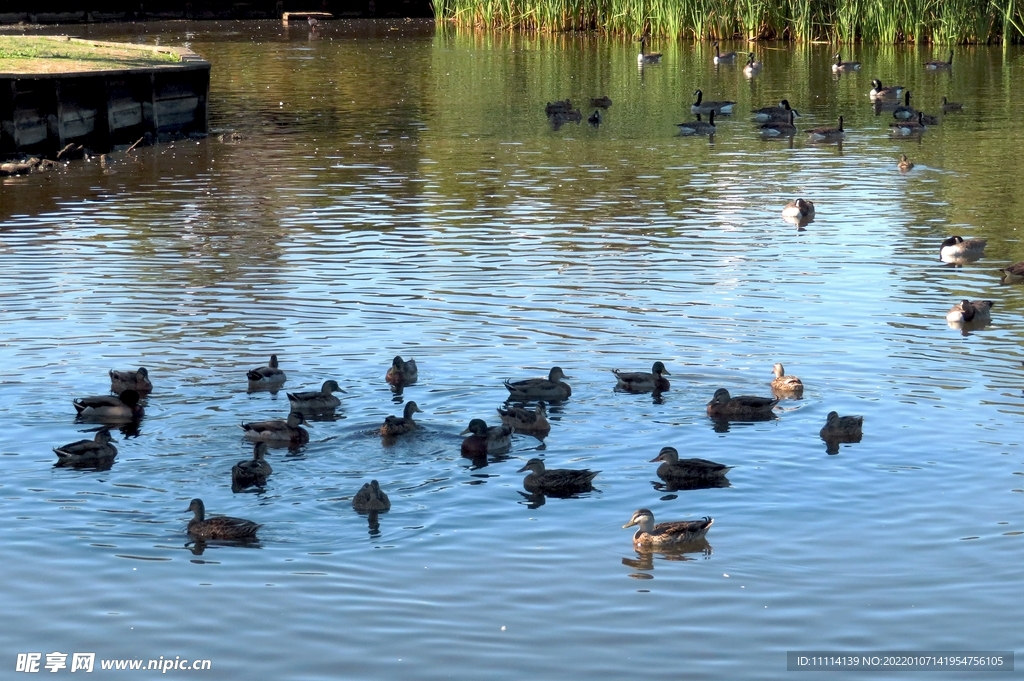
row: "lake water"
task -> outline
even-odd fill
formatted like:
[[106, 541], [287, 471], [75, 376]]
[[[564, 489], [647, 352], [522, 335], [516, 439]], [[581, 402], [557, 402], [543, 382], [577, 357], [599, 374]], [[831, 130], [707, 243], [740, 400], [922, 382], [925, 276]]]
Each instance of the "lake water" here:
[[[926, 73], [921, 62], [946, 56], [944, 49], [856, 48], [862, 71], [833, 79], [829, 46], [755, 45], [765, 72], [749, 81], [738, 66], [714, 67], [709, 45], [654, 43], [664, 62], [638, 71], [634, 42], [598, 37], [435, 33], [432, 22], [329, 23], [316, 33], [270, 22], [67, 26], [83, 37], [189, 45], [213, 63], [209, 136], [0, 182], [0, 359], [2, 363], [0, 523], [3, 669], [14, 670], [17, 653], [88, 652], [99, 659], [209, 659], [216, 679], [330, 679], [785, 678], [788, 650], [1012, 650], [1023, 647], [1019, 592], [1023, 571], [1024, 286], [1001, 286], [997, 269], [1024, 258], [1022, 171], [1024, 51], [958, 47], [952, 72]], [[229, 469], [252, 453], [237, 424], [287, 414], [285, 393], [246, 392], [245, 370], [264, 364], [278, 353], [289, 390], [313, 389], [332, 377], [347, 391], [336, 420], [312, 422], [310, 443], [297, 450], [271, 449], [272, 476], [263, 492], [232, 493]], [[108, 471], [55, 468], [52, 447], [92, 435], [96, 426], [76, 423], [71, 398], [108, 392], [107, 369], [146, 366], [155, 385], [137, 434], [116, 434], [119, 456]], [[461, 457], [459, 432], [478, 416], [493, 424], [507, 394], [501, 380], [544, 375], [556, 364], [571, 376], [572, 398], [549, 409], [554, 427], [544, 442], [516, 434], [510, 454], [476, 462]], [[867, 99], [872, 77], [907, 86], [929, 114], [944, 94], [965, 106], [919, 138], [893, 139]], [[704, 414], [715, 388], [767, 396], [774, 361], [804, 379], [804, 398], [780, 402], [772, 421], [721, 427]], [[638, 554], [622, 525], [642, 506], [660, 521], [715, 517], [706, 544], [682, 553]], [[732, 466], [728, 488], [666, 492], [648, 462], [665, 445]], [[846, 123], [843, 145], [761, 140], [747, 112], [785, 97], [800, 111], [799, 128]], [[202, 497], [209, 511], [263, 522], [258, 546], [193, 546], [184, 532], [191, 498]], [[537, 455], [551, 466], [599, 469], [594, 492], [569, 499], [526, 500], [518, 468]], [[711, 98], [739, 102], [713, 140], [676, 136], [698, 86]], [[614, 100], [601, 126], [548, 124], [544, 103], [602, 95]], [[661, 399], [615, 391], [611, 368], [645, 371], [664, 360], [673, 386]], [[830, 410], [865, 416], [863, 440], [829, 455], [817, 433]], [[994, 300], [991, 326], [965, 333], [946, 324], [945, 312], [964, 297]], [[407, 399], [419, 403], [421, 430], [386, 447], [374, 430]], [[939, 261], [938, 243], [953, 234], [989, 239], [983, 259], [958, 268]], [[375, 477], [394, 505], [374, 526], [351, 508], [351, 495]], [[396, 398], [382, 379], [395, 353], [418, 360], [420, 381]], [[818, 217], [801, 231], [780, 219], [782, 206], [799, 195], [815, 200]], [[905, 175], [895, 168], [902, 152], [918, 165]], [[904, 678], [878, 670], [858, 678]]]

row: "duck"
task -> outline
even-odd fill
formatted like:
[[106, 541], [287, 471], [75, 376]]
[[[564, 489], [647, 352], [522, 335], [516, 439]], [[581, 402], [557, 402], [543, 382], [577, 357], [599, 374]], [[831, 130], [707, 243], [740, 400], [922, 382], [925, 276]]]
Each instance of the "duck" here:
[[714, 112], [720, 115], [727, 115], [732, 113], [732, 110], [736, 102], [730, 101], [703, 101], [703, 93], [701, 89], [697, 89], [694, 93], [696, 100], [691, 106], [691, 114], [703, 113], [705, 114]]
[[282, 384], [286, 381], [286, 375], [279, 367], [278, 358], [276, 354], [271, 354], [268, 365], [247, 371], [247, 376], [250, 388], [257, 387], [276, 386]]
[[987, 243], [987, 239], [965, 239], [961, 236], [955, 235], [944, 240], [940, 245], [940, 261], [957, 263], [976, 260], [982, 257]]
[[897, 165], [899, 170], [905, 173], [912, 169], [915, 165], [905, 154], [901, 154], [901, 158]]
[[134, 390], [140, 393], [147, 393], [151, 391], [153, 387], [148, 375], [148, 371], [144, 366], [135, 371], [125, 371], [109, 370], [109, 376], [111, 380], [111, 392], [120, 393], [129, 389]]
[[546, 415], [546, 404], [542, 401], [538, 401], [534, 411], [529, 411], [522, 405], [505, 409], [499, 407], [497, 411], [503, 424], [510, 427], [516, 432], [531, 434], [543, 439], [549, 433], [551, 428]]
[[840, 52], [834, 55], [834, 61], [831, 67], [833, 73], [837, 73], [860, 70], [861, 66], [861, 62], [846, 62], [842, 61]]
[[201, 499], [192, 499], [187, 511], [195, 513], [193, 519], [188, 522], [187, 533], [194, 539], [202, 541], [209, 540], [239, 540], [254, 539], [257, 532], [261, 525], [245, 519], [226, 516], [217, 516], [205, 519], [205, 506]]
[[791, 121], [791, 116], [790, 112], [799, 117], [799, 112], [791, 108], [790, 104], [787, 99], [782, 99], [778, 106], [762, 108], [751, 112], [756, 122], [780, 122]]
[[923, 119], [924, 114], [921, 112], [917, 112], [917, 120], [908, 120], [896, 122], [889, 125], [891, 134], [903, 135], [904, 136], [915, 134], [921, 134], [927, 129]]
[[601, 123], [601, 114], [599, 109], [595, 109], [593, 113], [588, 118], [588, 122], [591, 126], [598, 127]]
[[878, 79], [872, 79], [873, 88], [869, 91], [869, 95], [872, 100], [882, 99], [886, 99], [890, 100], [899, 98], [905, 88], [900, 85], [888, 87], [883, 86], [882, 81]]
[[380, 489], [379, 484], [377, 480], [371, 480], [371, 483], [365, 483], [359, 491], [354, 496], [352, 500], [352, 505], [355, 510], [362, 513], [375, 512], [382, 512], [390, 510], [391, 504], [387, 494]]
[[795, 120], [796, 110], [790, 109], [788, 113], [788, 121], [773, 121], [759, 125], [760, 135], [773, 137], [777, 136], [788, 137], [794, 136], [796, 132]]
[[590, 104], [595, 107], [603, 109], [607, 109], [611, 106], [613, 102], [609, 97], [605, 96], [601, 96], [599, 97], [595, 97], [590, 99]]
[[659, 63], [662, 57], [662, 53], [645, 53], [645, 49], [648, 39], [648, 35], [643, 35], [640, 39], [640, 51], [637, 58], [639, 65]]
[[720, 388], [715, 391], [713, 398], [707, 405], [707, 416], [716, 419], [734, 419], [738, 420], [771, 418], [773, 414], [772, 410], [779, 400], [775, 398], [771, 398], [752, 396], [743, 396], [731, 397], [727, 389]]
[[488, 427], [485, 421], [481, 419], [472, 419], [466, 429], [462, 431], [460, 435], [470, 434], [470, 436], [464, 439], [461, 445], [461, 452], [464, 457], [474, 458], [490, 453], [500, 453], [508, 449], [511, 445], [511, 436], [513, 432], [513, 428], [507, 425]]
[[572, 101], [569, 99], [552, 102], [547, 102], [545, 109], [545, 112], [548, 117], [554, 116], [558, 114], [564, 114], [573, 110]]
[[1006, 284], [1015, 284], [1024, 282], [1024, 260], [1013, 264], [1005, 268], [999, 269], [1002, 274], [1002, 279], [1001, 283]]
[[959, 111], [963, 110], [963, 104], [958, 102], [952, 102], [948, 101], [947, 96], [942, 97], [941, 107], [944, 113]]
[[232, 488], [242, 488], [250, 486], [264, 486], [267, 479], [272, 472], [272, 468], [265, 458], [268, 450], [266, 442], [257, 442], [254, 446], [252, 459], [238, 462], [232, 469]]
[[802, 394], [804, 386], [800, 378], [792, 375], [786, 375], [783, 365], [778, 362], [773, 365], [773, 372], [774, 378], [770, 384], [772, 391], [776, 394], [795, 395]]
[[109, 429], [103, 428], [97, 432], [93, 440], [81, 440], [53, 449], [58, 458], [57, 466], [84, 466], [95, 465], [101, 462], [112, 460], [117, 454]]
[[720, 46], [717, 40], [712, 43], [715, 49], [715, 56], [713, 59], [713, 64], [730, 64], [735, 62], [737, 58], [737, 54], [735, 51], [722, 54], [720, 51]]
[[643, 372], [626, 372], [613, 368], [612, 373], [616, 376], [617, 382], [616, 388], [630, 392], [642, 393], [647, 392], [663, 392], [669, 390], [670, 386], [669, 380], [664, 378], [665, 375], [670, 375], [662, 361], [655, 361], [652, 367], [651, 373]]
[[244, 437], [248, 440], [278, 443], [287, 443], [295, 445], [309, 443], [309, 433], [299, 425], [308, 423], [300, 412], [291, 411], [286, 420], [271, 420], [260, 422], [241, 423], [240, 427], [244, 430]]
[[393, 437], [411, 432], [418, 427], [413, 418], [413, 413], [423, 413], [422, 411], [414, 401], [410, 401], [405, 404], [403, 411], [403, 416], [388, 416], [380, 428], [380, 434], [385, 437]]
[[564, 400], [571, 396], [571, 387], [560, 379], [570, 378], [565, 375], [560, 367], [556, 366], [551, 368], [547, 379], [539, 378], [533, 378], [512, 382], [507, 380], [503, 383], [510, 394], [509, 400], [525, 401], [534, 400], [543, 400], [550, 403]]
[[826, 423], [819, 432], [821, 438], [827, 440], [841, 438], [856, 438], [859, 440], [862, 434], [863, 416], [841, 416], [835, 411], [830, 411], [827, 416]]
[[782, 216], [786, 218], [794, 218], [800, 220], [811, 220], [815, 215], [815, 207], [812, 201], [798, 198], [787, 203], [782, 212]]
[[709, 136], [714, 135], [717, 129], [714, 122], [715, 110], [709, 111], [707, 123], [701, 120], [701, 114], [696, 114], [696, 120], [677, 124], [680, 136], [705, 135]]
[[688, 521], [672, 521], [655, 524], [655, 519], [652, 511], [644, 507], [635, 511], [627, 524], [623, 525], [623, 529], [635, 526], [639, 526], [633, 537], [633, 546], [638, 550], [670, 547], [695, 541], [704, 537], [714, 521], [711, 517], [705, 516], [702, 520]]
[[140, 396], [138, 392], [133, 389], [123, 390], [118, 396], [93, 396], [72, 400], [79, 418], [87, 420], [102, 422], [125, 422], [136, 421], [144, 417], [144, 408], [139, 404]]
[[839, 116], [838, 121], [838, 127], [821, 127], [810, 129], [806, 131], [809, 136], [811, 142], [822, 142], [841, 141], [845, 135], [845, 131], [843, 125], [843, 116]]
[[524, 488], [530, 493], [557, 496], [592, 491], [592, 481], [600, 472], [587, 469], [555, 469], [547, 470], [543, 460], [539, 458], [531, 458], [517, 473], [531, 471], [523, 480]]
[[288, 398], [292, 411], [319, 411], [332, 410], [341, 405], [340, 399], [334, 396], [333, 392], [347, 393], [338, 385], [337, 381], [331, 379], [325, 381], [319, 391], [310, 391], [291, 393], [287, 393]]
[[726, 474], [732, 467], [704, 459], [698, 458], [679, 459], [678, 451], [673, 447], [667, 446], [662, 448], [657, 456], [649, 462], [662, 462], [656, 472], [659, 478], [670, 483], [684, 483], [699, 480], [719, 480], [724, 478]]
[[929, 70], [950, 69], [952, 64], [953, 55], [953, 51], [951, 50], [947, 61], [929, 61], [924, 64], [925, 69]]
[[977, 300], [973, 301], [965, 299], [951, 307], [946, 316], [947, 322], [954, 323], [965, 323], [986, 324], [991, 320], [990, 311], [994, 303], [989, 300]]
[[898, 106], [893, 109], [893, 117], [898, 120], [908, 120], [916, 117], [917, 111], [910, 105], [911, 95], [911, 91], [907, 90], [904, 94], [904, 102], [902, 105]]
[[403, 361], [400, 355], [394, 357], [391, 367], [387, 370], [385, 378], [387, 383], [396, 387], [401, 387], [413, 384], [417, 381], [418, 375], [418, 369], [415, 359], [411, 359], [407, 361]]
[[755, 56], [753, 52], [749, 53], [747, 62], [743, 69], [745, 76], [752, 76], [760, 72], [763, 67], [763, 63], [759, 61], [755, 61]]

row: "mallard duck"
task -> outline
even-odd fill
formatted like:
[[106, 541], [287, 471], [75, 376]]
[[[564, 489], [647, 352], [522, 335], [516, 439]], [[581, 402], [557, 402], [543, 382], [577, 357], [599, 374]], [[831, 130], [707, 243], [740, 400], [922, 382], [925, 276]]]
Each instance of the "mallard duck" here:
[[1024, 260], [1013, 264], [1005, 268], [999, 269], [1002, 274], [1002, 279], [1001, 283], [1006, 284], [1015, 284], [1024, 282]]
[[509, 399], [519, 401], [542, 400], [550, 403], [564, 400], [571, 396], [571, 387], [560, 379], [568, 378], [560, 367], [554, 366], [550, 371], [547, 379], [539, 378], [526, 379], [514, 382], [507, 380], [503, 383], [510, 393]]
[[703, 480], [722, 479], [732, 467], [699, 458], [679, 459], [678, 451], [673, 447], [663, 447], [658, 455], [649, 462], [662, 462], [657, 471], [658, 477], [667, 482], [686, 482], [696, 480]]
[[943, 96], [942, 99], [941, 107], [944, 113], [959, 111], [963, 110], [963, 104], [958, 102], [949, 102], [946, 96]]
[[244, 437], [250, 440], [277, 443], [304, 444], [309, 442], [309, 433], [299, 425], [308, 423], [301, 413], [292, 411], [288, 416], [286, 420], [271, 420], [260, 422], [241, 423], [240, 427], [244, 430]]
[[898, 169], [902, 172], [907, 172], [912, 169], [916, 165], [910, 160], [909, 160], [906, 154], [902, 154], [899, 162], [898, 163]]
[[861, 66], [861, 62], [846, 62], [842, 61], [840, 52], [834, 55], [834, 61], [831, 66], [833, 73], [847, 72], [849, 71], [860, 70]]
[[815, 207], [812, 201], [798, 198], [787, 203], [782, 212], [783, 217], [794, 218], [801, 220], [809, 220], [815, 216]]
[[400, 356], [396, 356], [393, 360], [392, 365], [388, 370], [385, 377], [388, 384], [398, 387], [406, 386], [415, 383], [418, 377], [418, 368], [415, 360], [411, 359], [404, 362]]
[[791, 108], [790, 104], [787, 99], [782, 99], [778, 106], [762, 108], [751, 112], [756, 122], [785, 122], [791, 120], [791, 111], [794, 115], [799, 116], [799, 112]]
[[145, 367], [141, 367], [135, 371], [124, 371], [110, 370], [109, 374], [111, 381], [111, 391], [119, 394], [124, 391], [129, 389], [134, 390], [140, 393], [147, 393], [151, 391], [153, 386], [148, 376], [148, 371]]
[[711, 517], [705, 517], [701, 520], [689, 521], [673, 521], [655, 524], [654, 513], [648, 509], [641, 508], [635, 511], [630, 521], [621, 527], [625, 529], [636, 525], [640, 526], [633, 536], [633, 545], [638, 550], [669, 547], [675, 545], [688, 543], [703, 538], [714, 521]]
[[760, 72], [763, 67], [763, 63], [759, 61], [755, 61], [755, 57], [753, 52], [749, 53], [747, 62], [743, 69], [745, 76], [752, 76]]
[[976, 260], [982, 257], [987, 243], [986, 239], [965, 239], [957, 234], [944, 240], [940, 245], [940, 259], [945, 262], [959, 263], [959, 262]]
[[261, 525], [245, 519], [223, 516], [218, 516], [207, 519], [205, 517], [205, 506], [201, 499], [196, 498], [192, 500], [187, 510], [194, 513], [194, 518], [188, 522], [187, 531], [192, 538], [198, 540], [236, 540], [253, 539]]
[[702, 90], [698, 89], [693, 93], [697, 100], [691, 106], [691, 113], [700, 113], [707, 114], [713, 112], [720, 115], [726, 115], [732, 113], [733, 108], [736, 103], [732, 101], [704, 101]]
[[103, 428], [97, 432], [93, 440], [81, 440], [53, 449], [58, 458], [57, 466], [87, 466], [113, 459], [117, 454], [117, 448], [110, 442], [113, 442], [109, 429]]
[[773, 393], [789, 395], [802, 394], [804, 386], [802, 382], [798, 377], [785, 374], [784, 367], [780, 362], [773, 365], [773, 373], [775, 378], [772, 380], [770, 385]]
[[267, 479], [272, 472], [272, 468], [265, 458], [267, 451], [267, 443], [262, 441], [255, 444], [252, 459], [238, 462], [232, 469], [232, 486], [238, 488], [243, 488], [249, 486], [264, 486]]
[[410, 401], [405, 404], [403, 411], [403, 416], [387, 416], [384, 422], [380, 429], [380, 434], [385, 437], [393, 437], [407, 433], [415, 430], [418, 426], [413, 419], [413, 413], [423, 413], [422, 411], [414, 401]]
[[118, 396], [93, 396], [73, 400], [73, 404], [77, 412], [78, 417], [85, 420], [114, 423], [135, 421], [141, 419], [144, 414], [144, 408], [139, 404], [140, 394], [132, 388], [121, 392]]
[[387, 494], [380, 489], [379, 484], [377, 480], [371, 480], [371, 483], [365, 483], [352, 499], [352, 505], [355, 510], [359, 512], [382, 512], [387, 511], [391, 508], [391, 504]]
[[712, 401], [707, 404], [707, 416], [716, 419], [733, 419], [737, 420], [769, 418], [773, 416], [772, 410], [779, 400], [775, 398], [769, 398], [753, 396], [743, 396], [731, 397], [727, 389], [720, 388], [715, 391]]
[[918, 111], [916, 120], [909, 120], [901, 121], [889, 124], [891, 134], [901, 135], [905, 136], [917, 134], [921, 134], [926, 130], [926, 126], [923, 120], [923, 113]]
[[893, 117], [898, 120], [908, 120], [917, 117], [917, 111], [910, 105], [911, 95], [911, 91], [907, 90], [904, 94], [904, 102], [902, 105], [898, 106], [893, 109]]
[[617, 369], [611, 370], [618, 380], [616, 388], [630, 392], [642, 393], [647, 392], [663, 392], [669, 390], [670, 382], [662, 376], [671, 375], [660, 360], [653, 364], [651, 373], [643, 372], [625, 372]]
[[286, 381], [286, 374], [280, 369], [277, 355], [273, 353], [270, 357], [269, 365], [248, 371], [247, 376], [250, 387], [257, 387], [276, 386], [282, 384]]
[[792, 137], [796, 134], [795, 119], [796, 111], [790, 108], [788, 121], [784, 122], [776, 121], [765, 123], [759, 126], [760, 134], [764, 136], [773, 137], [779, 136], [786, 137]]
[[324, 381], [319, 391], [312, 391], [289, 393], [287, 395], [292, 411], [304, 411], [308, 412], [332, 410], [339, 406], [342, 402], [331, 393], [336, 392], [345, 393], [334, 379]]
[[898, 86], [885, 87], [879, 79], [872, 79], [873, 89], [869, 91], [869, 95], [872, 100], [883, 99], [893, 100], [898, 99], [904, 90], [904, 86]]
[[590, 491], [592, 487], [592, 480], [601, 471], [592, 471], [588, 469], [558, 469], [546, 470], [544, 462], [541, 458], [531, 458], [517, 473], [531, 471], [524, 479], [523, 483], [524, 487], [528, 492], [555, 496], [562, 494], [567, 495]]
[[601, 115], [599, 110], [596, 108], [592, 115], [588, 116], [588, 122], [591, 126], [598, 127], [601, 123]]
[[806, 131], [809, 136], [811, 142], [826, 142], [841, 141], [845, 135], [845, 131], [843, 125], [843, 116], [839, 116], [838, 121], [838, 127], [821, 127], [810, 129]]
[[737, 54], [735, 51], [721, 54], [719, 42], [717, 40], [712, 43], [715, 49], [715, 55], [713, 59], [713, 64], [730, 64], [735, 62], [737, 58]]
[[460, 435], [470, 434], [463, 441], [461, 447], [462, 455], [471, 458], [483, 456], [489, 453], [500, 453], [508, 449], [511, 445], [511, 436], [514, 429], [508, 425], [488, 427], [483, 419], [472, 419], [467, 427]]
[[645, 48], [648, 39], [646, 35], [640, 38], [640, 51], [637, 58], [640, 65], [658, 63], [662, 57], [662, 53], [645, 53]]
[[948, 61], [927, 61], [924, 65], [927, 70], [932, 70], [947, 69], [951, 68], [953, 56], [953, 52], [951, 49]]
[[701, 114], [696, 114], [696, 120], [677, 124], [680, 136], [702, 135], [714, 135], [717, 129], [714, 121], [715, 113], [713, 110], [709, 112], [707, 122], [701, 121]]
[[543, 401], [539, 401], [536, 406], [535, 411], [529, 411], [522, 405], [505, 409], [499, 407], [497, 410], [500, 416], [502, 423], [510, 427], [516, 432], [531, 434], [543, 438], [550, 432], [551, 427], [546, 416], [546, 406]]
[[993, 301], [987, 300], [977, 300], [973, 301], [965, 299], [951, 307], [946, 316], [947, 322], [954, 323], [974, 323], [983, 324], [989, 322], [991, 318], [990, 311], [993, 305]]
[[607, 109], [612, 105], [612, 101], [609, 97], [605, 96], [601, 96], [599, 97], [591, 98], [590, 101], [591, 106], [597, 107], [603, 109]]
[[862, 435], [863, 416], [840, 416], [836, 411], [831, 411], [827, 416], [826, 423], [819, 432], [822, 439], [829, 440], [844, 438], [856, 438], [858, 441]]

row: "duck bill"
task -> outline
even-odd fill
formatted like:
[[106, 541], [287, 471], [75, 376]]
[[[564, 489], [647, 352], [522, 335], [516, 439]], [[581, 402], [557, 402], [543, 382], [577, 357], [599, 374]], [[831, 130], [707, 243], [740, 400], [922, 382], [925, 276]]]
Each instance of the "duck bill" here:
[[471, 433], [471, 429], [467, 428], [458, 434], [461, 435], [459, 436], [464, 435]]
[[631, 520], [630, 522], [622, 526], [623, 529], [625, 529], [633, 526], [638, 524], [636, 520]]
[[654, 462], [662, 461], [661, 455], [658, 456], [650, 460], [649, 462], [653, 463]]
[[516, 473], [521, 473], [526, 471], [529, 470], [528, 466], [524, 466], [524, 467], [516, 471]]

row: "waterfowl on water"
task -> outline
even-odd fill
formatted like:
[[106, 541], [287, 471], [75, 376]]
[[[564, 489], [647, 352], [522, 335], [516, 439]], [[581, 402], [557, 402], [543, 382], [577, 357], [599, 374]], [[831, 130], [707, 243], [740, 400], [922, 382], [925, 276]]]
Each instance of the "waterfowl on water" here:
[[843, 125], [843, 116], [839, 116], [838, 121], [838, 127], [821, 127], [810, 129], [806, 131], [809, 136], [811, 142], [822, 142], [841, 141], [845, 135], [845, 131]]
[[944, 240], [940, 245], [940, 259], [945, 262], [959, 263], [963, 262], [976, 260], [982, 257], [987, 243], [986, 239], [965, 239], [961, 236], [955, 235]]
[[958, 102], [949, 102], [946, 96], [943, 96], [941, 105], [943, 112], [947, 112], [960, 111], [963, 109], [963, 104]]
[[714, 112], [721, 115], [731, 114], [734, 106], [737, 102], [729, 101], [707, 101], [703, 100], [703, 94], [702, 90], [698, 89], [694, 93], [696, 100], [691, 106], [691, 113], [709, 113]]
[[672, 521], [655, 524], [654, 513], [648, 509], [641, 508], [634, 512], [629, 522], [621, 527], [625, 529], [635, 525], [639, 526], [633, 537], [633, 545], [638, 550], [670, 547], [676, 545], [685, 544], [703, 538], [714, 521], [711, 517], [705, 517], [701, 520], [687, 521]]
[[380, 429], [380, 434], [385, 437], [393, 437], [413, 431], [418, 427], [413, 418], [413, 413], [423, 413], [422, 411], [414, 401], [410, 401], [405, 404], [402, 417], [388, 415]]
[[569, 99], [546, 103], [545, 112], [548, 117], [554, 116], [558, 114], [564, 114], [573, 110], [572, 101]]
[[636, 393], [651, 392], [663, 392], [669, 390], [670, 382], [663, 377], [670, 374], [661, 361], [657, 361], [653, 364], [651, 373], [643, 372], [626, 372], [613, 368], [612, 373], [616, 376], [618, 389]]
[[770, 385], [773, 392], [777, 395], [795, 395], [802, 394], [804, 387], [802, 381], [798, 377], [791, 375], [786, 375], [782, 363], [775, 363], [773, 366], [773, 373], [774, 377]]
[[907, 172], [912, 169], [916, 165], [910, 160], [909, 160], [906, 154], [902, 154], [899, 162], [898, 163], [898, 169], [902, 172]]
[[238, 462], [232, 469], [232, 484], [234, 488], [242, 488], [250, 486], [264, 486], [268, 477], [273, 472], [271, 465], [264, 459], [267, 452], [267, 443], [262, 441], [254, 444], [253, 459]]
[[58, 458], [57, 466], [84, 466], [95, 465], [100, 462], [112, 460], [117, 454], [117, 450], [111, 442], [113, 442], [109, 429], [103, 428], [97, 432], [93, 440], [80, 440], [53, 449]]
[[601, 114], [599, 110], [595, 109], [592, 115], [588, 116], [588, 122], [591, 126], [598, 127], [601, 123]]
[[645, 50], [648, 39], [649, 38], [645, 35], [640, 38], [640, 51], [637, 58], [638, 60], [638, 64], [651, 64], [660, 62], [663, 53], [645, 53]]
[[755, 121], [762, 122], [782, 122], [791, 121], [791, 111], [794, 115], [799, 116], [799, 112], [791, 108], [790, 104], [787, 99], [782, 99], [778, 106], [761, 108], [752, 112]]
[[401, 387], [413, 384], [417, 381], [418, 375], [418, 367], [414, 358], [404, 362], [400, 356], [396, 356], [393, 360], [391, 367], [387, 370], [385, 378], [387, 383], [396, 387]]
[[917, 117], [917, 111], [910, 105], [911, 95], [911, 91], [907, 90], [904, 94], [904, 103], [901, 105], [894, 108], [893, 113], [893, 117], [898, 120], [908, 120]]
[[271, 420], [260, 422], [241, 423], [240, 427], [244, 430], [244, 437], [250, 440], [277, 443], [304, 444], [309, 442], [309, 433], [299, 425], [308, 423], [301, 413], [292, 411], [285, 420]]
[[713, 64], [719, 64], [734, 63], [737, 58], [737, 54], [735, 51], [721, 54], [719, 42], [717, 40], [712, 43], [715, 49], [715, 56], [713, 59]]
[[530, 493], [556, 496], [562, 494], [568, 495], [592, 490], [592, 480], [601, 471], [592, 471], [588, 469], [555, 469], [547, 470], [543, 460], [539, 458], [531, 458], [517, 473], [531, 471], [523, 480], [524, 488]]
[[332, 392], [340, 392], [345, 393], [334, 379], [324, 381], [320, 390], [291, 393], [287, 393], [288, 400], [293, 411], [320, 411], [331, 410], [341, 405], [340, 399], [334, 396]]
[[759, 128], [761, 135], [773, 137], [777, 136], [788, 137], [794, 136], [796, 132], [795, 119], [796, 111], [791, 109], [788, 112], [788, 121], [774, 121], [762, 124]]
[[698, 458], [679, 459], [678, 451], [673, 447], [663, 447], [657, 456], [649, 462], [662, 462], [656, 472], [659, 478], [670, 483], [684, 483], [699, 480], [719, 480], [724, 478], [726, 474], [732, 467], [704, 459]]
[[534, 411], [529, 411], [522, 405], [506, 408], [508, 409], [497, 408], [502, 423], [512, 428], [515, 432], [531, 434], [540, 437], [546, 436], [550, 431], [551, 427], [546, 416], [546, 404], [539, 400]]
[[256, 387], [277, 386], [284, 383], [286, 379], [285, 373], [280, 369], [277, 355], [273, 353], [270, 357], [268, 365], [247, 371], [247, 376], [250, 387]]
[[736, 419], [736, 420], [769, 418], [773, 416], [772, 410], [779, 400], [775, 398], [771, 398], [752, 396], [743, 396], [731, 397], [727, 389], [721, 387], [715, 391], [713, 398], [707, 405], [707, 415], [712, 418], [719, 419]]
[[861, 66], [861, 62], [846, 62], [842, 61], [840, 53], [836, 53], [834, 57], [834, 61], [831, 66], [833, 73], [847, 72], [849, 71], [860, 70]]
[[148, 371], [145, 367], [141, 367], [137, 370], [133, 371], [124, 371], [110, 370], [109, 375], [111, 382], [111, 391], [119, 394], [124, 391], [129, 389], [134, 390], [140, 393], [147, 393], [151, 391], [153, 387], [148, 375]]
[[993, 301], [987, 300], [977, 300], [973, 301], [965, 299], [951, 307], [946, 316], [947, 321], [953, 323], [973, 323], [984, 324], [989, 322], [991, 318], [990, 311], [993, 305]]
[[925, 69], [932, 70], [947, 69], [951, 68], [953, 56], [953, 51], [951, 50], [947, 61], [929, 61], [924, 63]]
[[507, 379], [504, 384], [510, 394], [509, 399], [522, 401], [543, 400], [550, 403], [564, 400], [571, 396], [571, 387], [560, 379], [568, 378], [560, 367], [556, 366], [549, 371], [548, 379], [534, 378], [512, 382]]
[[763, 63], [759, 61], [755, 61], [755, 57], [753, 52], [749, 53], [747, 62], [743, 69], [745, 75], [750, 76], [754, 75], [762, 70]]
[[225, 516], [217, 516], [205, 519], [205, 506], [201, 499], [196, 498], [192, 500], [187, 510], [194, 513], [194, 518], [188, 522], [187, 531], [192, 538], [198, 540], [232, 540], [253, 539], [261, 525], [245, 519]]
[[373, 480], [369, 483], [365, 483], [352, 499], [352, 504], [354, 509], [359, 512], [379, 512], [388, 511], [391, 507], [391, 503], [387, 495], [380, 488], [377, 480]]
[[715, 111], [709, 111], [707, 123], [701, 120], [701, 114], [696, 114], [696, 120], [682, 123], [676, 124], [679, 130], [679, 135], [683, 136], [702, 135], [714, 135], [717, 129], [714, 121]]
[[908, 120], [896, 122], [889, 125], [891, 134], [905, 135], [920, 134], [926, 130], [926, 126], [923, 120], [924, 114], [918, 111], [916, 120]]
[[812, 201], [798, 198], [787, 203], [782, 212], [782, 217], [795, 218], [801, 220], [809, 220], [815, 216], [815, 207]]
[[1013, 264], [1005, 268], [999, 269], [1002, 274], [1002, 279], [1001, 283], [1006, 284], [1015, 284], [1024, 282], [1024, 260]]
[[869, 91], [869, 95], [872, 100], [883, 99], [893, 100], [898, 99], [904, 90], [904, 86], [898, 86], [885, 87], [879, 79], [872, 79], [873, 88]]
[[123, 390], [118, 396], [93, 396], [72, 400], [78, 416], [82, 419], [103, 422], [127, 422], [141, 419], [144, 414], [144, 408], [139, 404], [140, 398], [139, 393], [133, 389]]
[[507, 425], [488, 427], [483, 419], [472, 419], [467, 427], [460, 435], [470, 434], [461, 444], [461, 452], [463, 456], [473, 458], [491, 453], [500, 453], [507, 450], [511, 445], [512, 427]]
[[598, 97], [592, 98], [590, 100], [591, 107], [592, 106], [603, 109], [607, 109], [612, 105], [612, 101], [609, 97], [605, 96]]
[[848, 438], [861, 438], [862, 432], [863, 416], [841, 416], [835, 411], [831, 411], [827, 416], [826, 423], [819, 432], [821, 438], [828, 440], [845, 437]]

